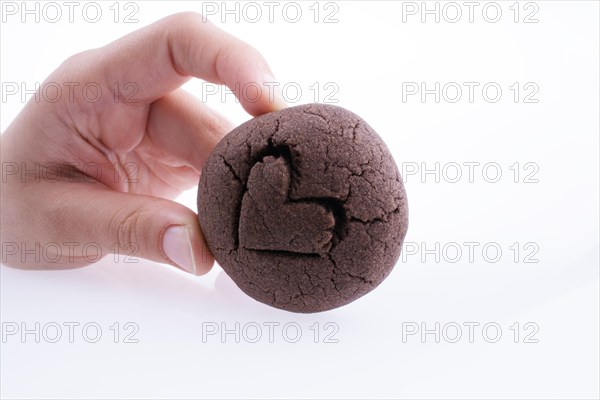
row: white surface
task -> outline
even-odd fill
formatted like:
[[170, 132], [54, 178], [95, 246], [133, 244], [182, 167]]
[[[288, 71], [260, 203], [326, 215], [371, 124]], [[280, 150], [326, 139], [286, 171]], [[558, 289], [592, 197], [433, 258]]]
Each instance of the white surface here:
[[[271, 309], [243, 295], [217, 265], [208, 276], [194, 277], [142, 260], [134, 264], [105, 259], [93, 266], [69, 271], [33, 272], [1, 267], [1, 319], [5, 330], [11, 323], [46, 326], [48, 337], [55, 336], [51, 323], [62, 325], [63, 336], [56, 344], [42, 338], [10, 336], [1, 345], [1, 394], [3, 398], [202, 398], [273, 397], [414, 398], [599, 398], [599, 367], [599, 4], [594, 1], [536, 1], [538, 23], [513, 22], [512, 2], [499, 2], [503, 16], [497, 24], [484, 21], [481, 11], [485, 2], [475, 9], [474, 22], [469, 24], [466, 6], [458, 23], [426, 21], [401, 13], [407, 2], [336, 1], [338, 24], [313, 23], [312, 2], [299, 3], [304, 15], [299, 23], [288, 23], [276, 11], [274, 24], [264, 18], [257, 23], [212, 20], [262, 51], [281, 83], [298, 82], [305, 96], [297, 104], [325, 100], [313, 96], [310, 85], [338, 84], [337, 103], [363, 116], [381, 135], [406, 173], [416, 166], [446, 166], [447, 179], [405, 174], [410, 210], [410, 226], [406, 241], [412, 252], [440, 243], [441, 257], [405, 254], [389, 278], [376, 291], [341, 309], [309, 316]], [[109, 2], [99, 2], [106, 16], [94, 25], [75, 14], [75, 23], [21, 22], [10, 16], [1, 27], [1, 82], [25, 82], [28, 88], [43, 80], [63, 59], [76, 52], [101, 45], [171, 13], [186, 10], [202, 11], [201, 2], [138, 2], [137, 24], [113, 23]], [[465, 96], [457, 103], [412, 97], [402, 102], [403, 82], [433, 83], [496, 82], [504, 92], [499, 102], [487, 103], [476, 89], [473, 104]], [[217, 335], [202, 338], [208, 325], [234, 328], [237, 321], [253, 337], [252, 322], [263, 326], [263, 335], [257, 344], [228, 335], [223, 342]], [[249, 118], [237, 103], [210, 97], [206, 101], [238, 124]], [[522, 86], [529, 81], [538, 85], [537, 103], [514, 103], [510, 86], [517, 81]], [[402, 337], [413, 323], [434, 327], [437, 321], [448, 329], [437, 344], [432, 335]], [[16, 95], [2, 102], [2, 131], [24, 105]], [[99, 343], [87, 343], [80, 328], [91, 321], [103, 328]], [[288, 343], [280, 328], [291, 321], [303, 329], [298, 343]], [[491, 321], [502, 328], [502, 338], [490, 344], [480, 329]], [[486, 243], [501, 249], [503, 255], [497, 263], [487, 262], [480, 251]], [[503, 174], [497, 183], [490, 183], [494, 170], [482, 177], [482, 165], [497, 162]], [[136, 323], [138, 343], [123, 343], [125, 322]], [[463, 338], [452, 344], [453, 322], [463, 326]], [[195, 209], [194, 190], [182, 195], [181, 202]], [[480, 163], [470, 183], [464, 162]], [[336, 343], [324, 343], [324, 335], [337, 326]], [[67, 322], [78, 322], [72, 344], [68, 339]], [[455, 163], [462, 165], [463, 179], [453, 184]], [[270, 344], [266, 323], [280, 323]], [[470, 344], [466, 323], [480, 323]], [[114, 343], [110, 325], [120, 323], [119, 343]], [[478, 242], [472, 261], [463, 242]], [[520, 3], [520, 20], [536, 8]], [[510, 167], [518, 161], [521, 173], [516, 184]], [[186, 86], [201, 97], [201, 82], [192, 82]], [[453, 263], [456, 247], [450, 243], [460, 243], [463, 258]], [[311, 327], [317, 321], [321, 335], [315, 344]], [[535, 250], [537, 263], [524, 263], [524, 257]], [[536, 343], [523, 343], [537, 325]], [[536, 183], [525, 183], [525, 174], [535, 171]], [[519, 343], [514, 343], [514, 322], [519, 322]], [[521, 244], [517, 263], [510, 245]]]

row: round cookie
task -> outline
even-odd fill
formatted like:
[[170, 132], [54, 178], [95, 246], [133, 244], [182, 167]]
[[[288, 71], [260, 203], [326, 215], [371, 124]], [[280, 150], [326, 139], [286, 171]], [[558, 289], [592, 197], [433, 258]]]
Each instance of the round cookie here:
[[278, 308], [296, 312], [318, 312], [345, 305], [372, 290], [384, 280], [398, 260], [408, 224], [407, 198], [398, 169], [386, 145], [367, 123], [355, 114], [341, 107], [319, 104], [310, 104], [289, 108], [257, 117], [237, 127], [220, 141], [203, 166], [198, 190], [198, 211], [200, 224], [208, 246], [223, 269], [245, 293], [259, 301]]

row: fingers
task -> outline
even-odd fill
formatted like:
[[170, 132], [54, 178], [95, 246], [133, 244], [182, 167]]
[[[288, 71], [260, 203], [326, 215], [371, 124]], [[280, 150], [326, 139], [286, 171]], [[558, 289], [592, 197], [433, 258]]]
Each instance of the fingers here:
[[[188, 175], [179, 182], [159, 176], [160, 169], [149, 168], [165, 186], [171, 185], [175, 189], [188, 184], [193, 174], [199, 172], [203, 162], [221, 137], [230, 130], [231, 124], [183, 91], [176, 91], [190, 76], [228, 85], [249, 113], [256, 115], [282, 108], [285, 103], [275, 95], [272, 73], [264, 58], [252, 47], [203, 20], [200, 15], [187, 13], [169, 17], [103, 47], [82, 53], [69, 59], [50, 78], [71, 83], [99, 83], [102, 88], [110, 88], [110, 96], [101, 96], [98, 103], [77, 97], [75, 101], [46, 103], [43, 109], [31, 102], [27, 112], [44, 127], [44, 138], [19, 136], [21, 145], [14, 145], [12, 152], [25, 158], [34, 155], [33, 148], [40, 147], [35, 157], [45, 154], [53, 161], [85, 161], [111, 164], [117, 156], [130, 152], [145, 164], [158, 162], [168, 176], [180, 166]], [[2, 239], [34, 248], [39, 244], [58, 244], [58, 250], [51, 246], [48, 251], [56, 256], [47, 264], [55, 268], [90, 264], [84, 254], [73, 254], [66, 243], [96, 244], [103, 254], [117, 252], [169, 264], [195, 274], [207, 273], [214, 261], [205, 244], [195, 213], [180, 204], [155, 197], [114, 191], [99, 183], [43, 182], [27, 185], [11, 185], [11, 190], [2, 189]], [[2, 261], [8, 264], [32, 267], [46, 264], [20, 251], [9, 250], [6, 260], [3, 248]], [[72, 128], [73, 135], [62, 135], [61, 123]], [[135, 102], [121, 97], [132, 94]], [[57, 122], [50, 119], [56, 110]], [[27, 129], [25, 135], [36, 130]]]
[[146, 134], [138, 149], [154, 159], [162, 159], [167, 153], [173, 160], [173, 166], [187, 165], [199, 174], [202, 165], [218, 142], [233, 128], [233, 124], [220, 114], [205, 105], [195, 97], [181, 89], [163, 97], [152, 104], [149, 115]]
[[282, 108], [285, 104], [273, 85], [267, 83], [275, 81], [272, 72], [262, 55], [251, 46], [221, 30], [198, 14], [192, 13], [182, 13], [173, 15], [132, 33], [106, 46], [84, 54], [76, 63], [90, 66], [89, 77], [90, 82], [100, 78], [113, 87], [115, 82], [124, 85], [133, 81], [139, 90], [134, 97], [144, 104], [149, 104], [183, 84], [190, 76], [217, 83], [225, 83], [236, 95], [246, 111], [255, 116]]
[[[106, 188], [96, 183], [56, 183], [42, 182], [29, 187], [34, 191], [21, 208], [28, 216], [11, 215], [2, 208], [3, 225], [2, 233], [7, 242], [18, 244], [20, 252], [10, 251], [3, 255], [3, 262], [13, 266], [38, 268], [43, 265], [52, 268], [78, 267], [97, 260], [97, 252], [103, 255], [114, 253], [126, 256], [138, 257], [172, 265], [187, 272], [197, 275], [205, 274], [211, 269], [214, 259], [207, 248], [195, 213], [179, 203], [144, 195], [120, 193]], [[4, 225], [5, 219], [17, 221], [31, 221], [27, 224], [20, 223], [10, 226]], [[22, 249], [28, 249], [30, 254], [24, 254]]]

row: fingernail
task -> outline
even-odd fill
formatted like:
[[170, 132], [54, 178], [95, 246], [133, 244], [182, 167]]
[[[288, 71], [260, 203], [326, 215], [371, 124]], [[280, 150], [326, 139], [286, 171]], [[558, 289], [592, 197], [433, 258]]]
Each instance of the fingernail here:
[[193, 253], [190, 234], [188, 228], [184, 225], [173, 225], [167, 229], [163, 235], [162, 244], [164, 253], [170, 261], [174, 263], [182, 269], [193, 274], [196, 274], [196, 268]]
[[288, 105], [283, 96], [282, 92], [281, 85], [275, 78], [272, 74], [268, 73], [264, 75], [263, 84], [268, 90], [268, 100], [273, 104], [275, 109], [280, 109], [287, 108]]

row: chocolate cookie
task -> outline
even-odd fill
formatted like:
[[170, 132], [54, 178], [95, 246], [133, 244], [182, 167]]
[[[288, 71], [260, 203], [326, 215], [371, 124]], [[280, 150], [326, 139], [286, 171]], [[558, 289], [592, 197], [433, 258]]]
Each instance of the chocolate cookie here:
[[371, 291], [385, 279], [398, 259], [407, 228], [407, 200], [399, 172], [389, 151], [381, 139], [364, 120], [347, 110], [331, 105], [311, 104], [294, 107], [257, 117], [234, 129], [218, 144], [203, 167], [198, 191], [198, 211], [201, 227], [208, 245], [220, 265], [243, 291], [257, 300], [275, 307], [296, 312], [319, 312], [344, 305]]

